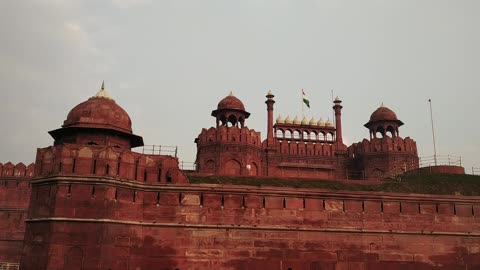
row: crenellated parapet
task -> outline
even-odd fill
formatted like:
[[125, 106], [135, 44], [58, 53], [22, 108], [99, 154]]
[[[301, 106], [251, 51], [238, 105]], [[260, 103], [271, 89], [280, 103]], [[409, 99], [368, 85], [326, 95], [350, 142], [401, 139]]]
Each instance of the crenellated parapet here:
[[251, 129], [246, 128], [248, 127], [238, 128], [229, 128], [225, 126], [220, 126], [217, 128], [212, 127], [208, 129], [204, 128], [195, 140], [195, 143], [200, 146], [217, 143], [229, 143], [249, 145], [253, 147], [260, 147], [261, 143], [261, 133]]
[[35, 165], [36, 164], [32, 163], [27, 166], [24, 164], [20, 162], [15, 165], [10, 162], [8, 162], [4, 164], [0, 163], [0, 178], [6, 179], [10, 178], [21, 179], [28, 179], [33, 177], [33, 174], [35, 169]]
[[184, 183], [188, 181], [179, 169], [178, 164], [178, 159], [172, 156], [160, 155], [150, 155], [138, 153], [116, 147], [108, 146], [83, 145], [73, 144], [62, 144], [64, 145], [51, 146], [46, 148], [38, 149], [36, 161], [37, 166], [35, 173], [36, 177], [46, 177], [56, 175], [102, 176], [118, 178], [133, 181], [152, 183]]
[[362, 172], [365, 178], [374, 178], [379, 179], [399, 175], [409, 171], [418, 169], [419, 165], [416, 142], [412, 138], [390, 137], [385, 137], [381, 138], [374, 138], [370, 140], [365, 139], [361, 142], [353, 144], [347, 150], [349, 158], [350, 158], [354, 161], [355, 169]]
[[203, 129], [195, 141], [197, 145], [197, 172], [201, 173], [227, 175], [260, 175], [261, 157], [262, 150], [261, 137], [260, 133], [252, 129], [235, 127], [220, 126], [216, 128]]
[[363, 142], [355, 143], [348, 147], [348, 153], [349, 157], [353, 158], [356, 156], [368, 153], [396, 152], [403, 153], [412, 154], [417, 155], [417, 147], [415, 141], [409, 137], [404, 138], [398, 137], [390, 138], [392, 137], [385, 137], [383, 138], [374, 138], [371, 140], [364, 139]]

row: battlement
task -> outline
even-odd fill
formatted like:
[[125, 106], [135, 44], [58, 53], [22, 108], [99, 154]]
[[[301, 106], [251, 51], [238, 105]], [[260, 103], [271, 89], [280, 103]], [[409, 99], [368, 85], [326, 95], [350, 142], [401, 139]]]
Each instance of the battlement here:
[[151, 155], [138, 153], [110, 146], [90, 146], [71, 144], [64, 144], [40, 149], [38, 149], [37, 153], [35, 173], [35, 177], [43, 177], [55, 175], [80, 175], [87, 176], [91, 175], [113, 177], [121, 179], [151, 183], [186, 183], [187, 179], [180, 170], [178, 166], [178, 159], [174, 157], [165, 155]]
[[[99, 262], [103, 269], [115, 269], [119, 262], [146, 269], [154, 264], [180, 269], [190, 269], [193, 265], [202, 269], [231, 269], [232, 262], [236, 266], [232, 269], [259, 269], [259, 265], [267, 267], [279, 262], [293, 269], [315, 269], [311, 265], [340, 265], [353, 262], [363, 267], [357, 269], [391, 269], [383, 266], [405, 263], [416, 266], [442, 264], [448, 267], [455, 265], [460, 258], [470, 266], [477, 265], [478, 257], [480, 204], [478, 197], [331, 191], [304, 189], [218, 185], [153, 185], [134, 182], [130, 183], [105, 178], [76, 176], [38, 179], [32, 185], [37, 196], [32, 196], [32, 203], [38, 207], [30, 209], [28, 224], [33, 232], [26, 235], [25, 243], [27, 247], [53, 245], [49, 252], [50, 256], [62, 259], [50, 263], [62, 266], [71, 263], [70, 256], [80, 261], [88, 256], [83, 267], [98, 269]], [[27, 269], [35, 263], [24, 259], [21, 264]], [[71, 256], [72, 247], [79, 249], [81, 256]], [[110, 256], [105, 259], [98, 251], [99, 247]], [[47, 265], [46, 256], [36, 264]], [[166, 247], [170, 249], [164, 254], [156, 255]], [[35, 254], [33, 249], [26, 249], [27, 255]]]
[[417, 147], [415, 141], [409, 137], [404, 138], [398, 137], [392, 138], [387, 136], [382, 138], [373, 138], [369, 141], [370, 140], [365, 139], [361, 142], [352, 144], [348, 149], [348, 155], [353, 158], [359, 155], [371, 153], [392, 152], [410, 153], [411, 154], [417, 155]]
[[8, 162], [4, 164], [0, 163], [0, 179], [29, 179], [33, 177], [34, 172], [35, 168], [35, 164], [33, 163], [32, 163], [27, 166], [22, 163], [21, 162], [15, 165], [10, 162]]
[[[89, 178], [68, 178], [58, 177], [36, 181], [35, 188], [40, 196], [31, 203], [40, 206], [30, 214], [34, 218], [53, 216], [68, 218], [107, 219], [156, 223], [197, 224], [208, 227], [215, 225], [251, 227], [264, 226], [274, 226], [278, 228], [289, 228], [294, 225], [298, 229], [326, 229], [335, 230], [353, 228], [357, 230], [387, 231], [401, 233], [413, 232], [418, 233], [476, 233], [480, 227], [474, 222], [479, 218], [480, 206], [476, 197], [471, 197], [393, 194], [358, 192], [318, 191], [268, 187], [258, 188], [222, 185], [203, 185], [175, 186], [173, 189], [167, 186], [153, 186], [146, 184], [127, 185], [123, 182], [114, 180]], [[418, 221], [414, 223], [404, 222], [408, 217]], [[43, 182], [58, 183], [54, 185], [39, 185]], [[108, 209], [104, 208], [104, 202], [110, 202]], [[53, 207], [56, 211], [41, 211]]]
[[195, 141], [199, 145], [206, 145], [220, 142], [221, 143], [232, 143], [250, 145], [258, 147], [261, 147], [261, 134], [252, 129], [248, 129], [247, 127], [237, 128], [239, 127], [232, 127], [220, 126], [216, 128], [212, 127], [208, 129], [203, 129]]

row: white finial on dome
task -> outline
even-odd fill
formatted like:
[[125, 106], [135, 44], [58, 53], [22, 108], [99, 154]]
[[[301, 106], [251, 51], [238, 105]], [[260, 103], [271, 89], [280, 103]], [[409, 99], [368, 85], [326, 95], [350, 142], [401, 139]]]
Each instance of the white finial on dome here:
[[310, 127], [311, 126], [315, 126], [317, 124], [316, 120], [312, 117], [310, 121], [309, 122]]
[[293, 124], [298, 125], [302, 124], [301, 123], [301, 121], [298, 116], [296, 116], [293, 121]]
[[340, 101], [340, 98], [337, 96], [336, 95], [335, 101]]
[[285, 120], [285, 123], [288, 124], [293, 124], [293, 122], [289, 115], [288, 114]]
[[229, 96], [235, 96], [233, 92], [234, 91], [230, 91]]
[[385, 107], [383, 101], [380, 106], [381, 108]]
[[267, 94], [268, 95], [270, 96], [273, 95], [272, 91], [270, 89]]
[[333, 125], [330, 119], [331, 118], [328, 118], [325, 124], [326, 127], [332, 127]]
[[304, 116], [301, 122], [302, 125], [308, 125], [308, 121], [306, 117]]
[[285, 122], [285, 121], [280, 114], [276, 120], [276, 123], [279, 124], [284, 124]]
[[105, 87], [104, 81], [102, 81], [101, 89], [97, 93], [94, 97], [101, 98], [103, 98], [113, 100], [111, 96], [106, 92]]
[[325, 126], [325, 122], [321, 117], [317, 123], [317, 127], [318, 126], [322, 127]]

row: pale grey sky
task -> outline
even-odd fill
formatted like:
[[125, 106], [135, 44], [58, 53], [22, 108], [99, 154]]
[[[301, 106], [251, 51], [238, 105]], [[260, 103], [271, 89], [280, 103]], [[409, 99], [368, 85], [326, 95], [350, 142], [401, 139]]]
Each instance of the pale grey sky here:
[[438, 154], [461, 155], [468, 172], [472, 166], [480, 167], [479, 148], [480, 128], [477, 124], [480, 113], [480, 0], [400, 0], [396, 1], [286, 0], [154, 0], [54, 0], [34, 1], [2, 0], [0, 4], [0, 110], [0, 163], [9, 161], [29, 163], [34, 161], [36, 148], [49, 146], [53, 141], [46, 132], [60, 127], [71, 108], [95, 94], [104, 79], [108, 91], [131, 116], [135, 133], [142, 136], [146, 144], [179, 145], [179, 159], [190, 162], [195, 158], [195, 145], [193, 141], [202, 128], [214, 125], [210, 112], [232, 89], [252, 114], [246, 124], [266, 136], [266, 119], [265, 94], [271, 89], [276, 96], [275, 115], [301, 115], [300, 89], [305, 88], [313, 109], [305, 111], [307, 116], [331, 118], [330, 88], [343, 100], [343, 130], [348, 143], [358, 142], [369, 135], [364, 126], [372, 112], [382, 103], [394, 110], [405, 124], [400, 130], [400, 136], [416, 139], [420, 156], [433, 155], [428, 99], [432, 98], [436, 129]]

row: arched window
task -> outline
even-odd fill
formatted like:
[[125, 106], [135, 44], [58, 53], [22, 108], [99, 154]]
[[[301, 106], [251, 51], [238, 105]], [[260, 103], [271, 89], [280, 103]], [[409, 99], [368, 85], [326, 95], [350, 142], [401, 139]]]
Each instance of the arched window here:
[[303, 131], [302, 135], [302, 139], [307, 140], [309, 139], [309, 135], [307, 131]]
[[284, 135], [283, 130], [279, 129], [277, 130], [276, 131], [275, 137], [278, 138], [284, 138]]
[[293, 139], [300, 139], [300, 131], [299, 130], [295, 130], [293, 133]]
[[382, 126], [378, 126], [380, 127], [377, 127], [375, 134], [377, 138], [381, 138], [385, 137], [385, 131], [383, 127]]
[[317, 134], [313, 131], [311, 132], [310, 133], [310, 140], [317, 140]]
[[321, 132], [319, 133], [318, 134], [318, 140], [323, 141], [325, 140], [325, 133]]
[[396, 137], [395, 134], [395, 128], [392, 126], [388, 126], [387, 129], [386, 135], [392, 138]]
[[284, 136], [286, 139], [292, 139], [293, 137], [292, 136], [292, 132], [290, 130], [286, 130]]
[[228, 121], [227, 126], [230, 127], [237, 126], [237, 119], [235, 115], [231, 115], [228, 117]]

